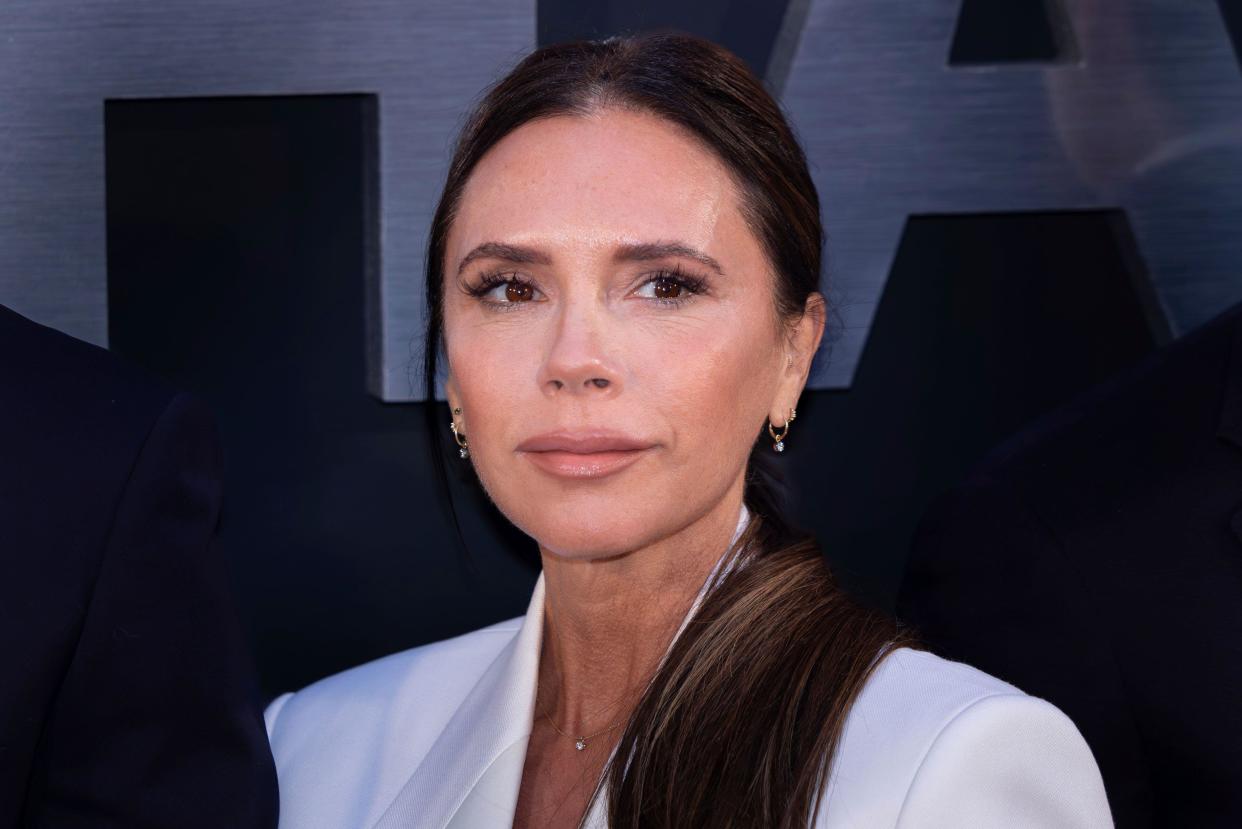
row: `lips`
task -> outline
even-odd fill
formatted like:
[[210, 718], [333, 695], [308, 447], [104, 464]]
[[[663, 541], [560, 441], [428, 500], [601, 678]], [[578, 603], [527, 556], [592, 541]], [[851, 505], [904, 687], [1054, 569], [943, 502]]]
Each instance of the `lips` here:
[[652, 443], [638, 439], [622, 433], [621, 432], [558, 432], [539, 435], [528, 439], [519, 444], [517, 450], [527, 452], [564, 452], [584, 454], [640, 450], [652, 447]]
[[554, 476], [568, 478], [601, 478], [618, 472], [634, 463], [656, 445], [652, 443], [620, 432], [556, 432], [535, 436], [520, 443], [517, 449], [536, 466]]

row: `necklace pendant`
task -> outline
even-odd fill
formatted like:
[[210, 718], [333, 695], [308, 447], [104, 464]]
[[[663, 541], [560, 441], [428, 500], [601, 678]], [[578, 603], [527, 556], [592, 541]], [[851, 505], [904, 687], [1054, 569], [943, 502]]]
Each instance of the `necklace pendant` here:
[[575, 743], [575, 747], [578, 751], [582, 751], [587, 747], [587, 743], [585, 738], [579, 738]]

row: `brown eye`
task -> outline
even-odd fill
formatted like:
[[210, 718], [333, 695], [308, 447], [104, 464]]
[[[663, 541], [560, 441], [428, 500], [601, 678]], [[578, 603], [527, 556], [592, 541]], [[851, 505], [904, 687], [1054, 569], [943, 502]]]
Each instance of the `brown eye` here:
[[505, 292], [506, 301], [515, 303], [528, 301], [533, 298], [533, 289], [531, 285], [514, 282], [509, 282], [506, 287]]
[[672, 279], [665, 277], [661, 277], [653, 280], [654, 294], [656, 298], [663, 299], [675, 299], [680, 297], [684, 287], [678, 282]]

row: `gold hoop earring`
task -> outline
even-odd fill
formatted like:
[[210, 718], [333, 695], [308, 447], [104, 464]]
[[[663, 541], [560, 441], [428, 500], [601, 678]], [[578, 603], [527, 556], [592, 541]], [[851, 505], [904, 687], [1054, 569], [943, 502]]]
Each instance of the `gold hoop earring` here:
[[[462, 459], [469, 459], [469, 451], [467, 439], [464, 433], [459, 433], [457, 427], [455, 418], [450, 420], [450, 429], [459, 448], [459, 454]], [[453, 415], [460, 415], [462, 410], [459, 408], [453, 408]]]
[[778, 434], [769, 418], [768, 431], [774, 442], [773, 447], [774, 451], [779, 453], [785, 450], [784, 440], [788, 433], [791, 424], [796, 417], [796, 409], [791, 409], [788, 417], [779, 434]]

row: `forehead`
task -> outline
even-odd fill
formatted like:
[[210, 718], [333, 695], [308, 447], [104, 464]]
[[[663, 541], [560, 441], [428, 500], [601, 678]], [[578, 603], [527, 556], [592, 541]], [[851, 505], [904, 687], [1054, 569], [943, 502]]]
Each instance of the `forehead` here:
[[585, 115], [557, 116], [526, 123], [505, 137], [481, 159], [464, 188], [446, 252], [450, 263], [481, 242], [492, 240], [574, 246], [673, 238], [706, 248], [748, 232], [741, 217], [735, 187], [726, 167], [710, 150], [679, 126], [647, 113], [613, 109]]

